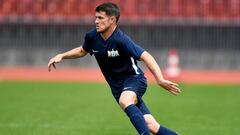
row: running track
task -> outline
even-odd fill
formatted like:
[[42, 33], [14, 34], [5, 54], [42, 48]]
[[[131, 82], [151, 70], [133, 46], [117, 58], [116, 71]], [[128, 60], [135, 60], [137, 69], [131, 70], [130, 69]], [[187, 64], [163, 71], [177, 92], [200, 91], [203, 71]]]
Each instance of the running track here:
[[[104, 79], [99, 69], [79, 68], [70, 68], [72, 69], [66, 68], [59, 68], [50, 72], [48, 72], [47, 68], [30, 68], [26, 67], [12, 68], [8, 68], [0, 67], [0, 81], [7, 81], [12, 80], [19, 81], [17, 80], [26, 81], [54, 81], [75, 82], [104, 82]], [[210, 71], [196, 70], [198, 71], [190, 70], [183, 70], [178, 78], [168, 78], [168, 79], [182, 83], [195, 84], [240, 84], [240, 70], [234, 71]], [[154, 78], [149, 71], [146, 71], [146, 77], [148, 78], [148, 82], [152, 83], [154, 82]], [[165, 74], [164, 76], [167, 78]]]

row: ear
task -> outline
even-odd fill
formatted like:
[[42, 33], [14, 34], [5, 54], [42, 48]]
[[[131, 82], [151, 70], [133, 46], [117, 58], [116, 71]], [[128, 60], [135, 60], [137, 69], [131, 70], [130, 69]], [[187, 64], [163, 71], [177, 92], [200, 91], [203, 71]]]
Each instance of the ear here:
[[111, 23], [114, 23], [116, 19], [116, 17], [115, 16], [111, 16], [110, 19]]

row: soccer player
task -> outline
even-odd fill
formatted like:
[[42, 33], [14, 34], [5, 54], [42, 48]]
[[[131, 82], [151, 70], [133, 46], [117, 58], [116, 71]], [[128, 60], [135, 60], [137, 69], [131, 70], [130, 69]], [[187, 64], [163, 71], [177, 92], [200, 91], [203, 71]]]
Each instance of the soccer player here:
[[175, 83], [164, 79], [160, 69], [154, 58], [146, 51], [134, 42], [123, 32], [117, 27], [117, 23], [119, 19], [120, 15], [120, 11], [117, 5], [113, 3], [104, 3], [96, 7], [95, 20], [95, 25], [97, 26], [86, 34], [84, 44], [81, 46], [66, 52], [58, 54], [49, 61], [48, 65], [48, 69], [50, 72], [52, 67], [56, 68], [55, 63], [59, 63], [63, 59], [70, 59], [83, 57], [87, 54], [94, 55], [103, 74], [111, 89], [113, 95], [116, 100], [122, 109], [127, 115], [130, 119], [131, 122], [136, 129], [140, 135], [150, 135], [150, 133], [157, 135], [177, 135], [177, 133], [159, 124], [151, 114], [149, 110], [145, 104], [142, 98], [146, 90], [147, 86], [146, 79], [142, 70], [138, 66], [137, 61], [143, 61], [154, 76], [156, 80], [158, 85], [175, 95], [179, 95], [180, 90]]

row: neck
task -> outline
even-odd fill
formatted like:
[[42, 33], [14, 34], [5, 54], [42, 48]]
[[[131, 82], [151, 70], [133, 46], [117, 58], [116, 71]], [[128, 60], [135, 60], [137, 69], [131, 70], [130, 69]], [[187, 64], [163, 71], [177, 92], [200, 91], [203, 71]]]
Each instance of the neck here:
[[112, 25], [114, 26], [111, 26], [103, 32], [101, 33], [100, 33], [103, 39], [106, 40], [111, 36], [115, 29], [116, 29], [117, 25]]

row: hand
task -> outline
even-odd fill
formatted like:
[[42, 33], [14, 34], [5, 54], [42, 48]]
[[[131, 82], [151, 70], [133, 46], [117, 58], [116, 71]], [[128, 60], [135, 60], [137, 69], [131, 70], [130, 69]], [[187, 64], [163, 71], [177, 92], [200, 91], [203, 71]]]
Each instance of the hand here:
[[167, 80], [163, 80], [158, 84], [166, 90], [177, 96], [181, 91], [177, 86], [179, 85], [177, 84]]
[[56, 68], [55, 63], [57, 63], [61, 62], [61, 61], [63, 57], [61, 54], [56, 55], [55, 57], [51, 58], [48, 64], [48, 70], [50, 73], [51, 69], [52, 65], [53, 66], [55, 70]]

